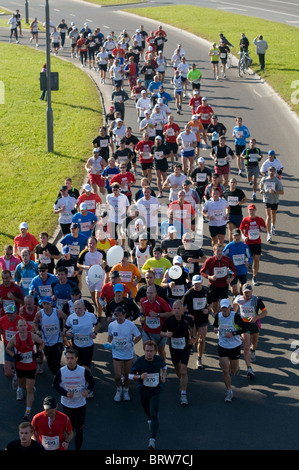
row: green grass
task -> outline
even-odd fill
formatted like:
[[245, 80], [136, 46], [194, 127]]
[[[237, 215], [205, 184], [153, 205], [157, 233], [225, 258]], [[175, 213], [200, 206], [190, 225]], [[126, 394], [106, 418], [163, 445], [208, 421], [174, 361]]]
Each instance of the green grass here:
[[142, 3], [146, 0], [84, 0], [87, 1], [90, 3], [93, 3], [98, 5], [107, 6], [119, 5], [135, 3]]
[[47, 152], [46, 102], [38, 100], [41, 94], [39, 80], [39, 75], [45, 59], [45, 54], [25, 46], [0, 44], [0, 59], [1, 79], [5, 88], [5, 97], [4, 104], [0, 104], [0, 155], [1, 167], [0, 190], [1, 223], [0, 230], [0, 247], [10, 242], [18, 232], [19, 223], [26, 220], [29, 224], [29, 231], [37, 236], [42, 229], [52, 234], [57, 224], [57, 216], [53, 214], [53, 206], [60, 187], [65, 177], [70, 176], [75, 187], [79, 188], [86, 174], [84, 167], [86, 160], [92, 153], [92, 142], [102, 121], [102, 114], [100, 98], [94, 84], [86, 74], [71, 63], [51, 57], [51, 70], [59, 73], [59, 91], [52, 91], [52, 103], [54, 126], [54, 154]]
[[262, 34], [269, 46], [266, 56], [266, 70], [260, 74], [272, 87], [291, 107], [299, 115], [299, 103], [291, 99], [295, 88], [291, 88], [291, 84], [298, 79], [299, 65], [299, 28], [256, 18], [249, 18], [243, 15], [224, 12], [211, 9], [185, 5], [173, 7], [157, 7], [130, 9], [126, 11], [172, 25], [197, 35], [212, 42], [219, 40], [219, 33], [223, 33], [235, 47], [231, 52], [237, 56], [239, 42], [241, 33], [245, 32], [250, 42], [250, 55], [254, 61], [252, 67], [256, 72], [259, 68], [258, 60], [252, 40], [258, 35]]
[[[0, 27], [9, 27], [8, 22], [9, 19], [14, 11], [13, 10], [11, 11], [5, 10], [2, 8], [0, 8]], [[33, 20], [34, 19], [29, 19], [29, 24], [26, 24], [26, 20], [23, 16], [23, 18], [21, 18], [21, 23], [22, 29], [29, 29], [30, 27], [30, 25]], [[45, 29], [43, 27], [41, 22], [38, 22], [39, 26], [39, 28], [41, 31], [45, 31]]]

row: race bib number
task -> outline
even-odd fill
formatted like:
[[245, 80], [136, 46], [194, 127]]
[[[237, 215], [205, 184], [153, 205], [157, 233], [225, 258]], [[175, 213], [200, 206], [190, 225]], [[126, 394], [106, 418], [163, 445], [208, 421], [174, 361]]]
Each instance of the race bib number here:
[[172, 295], [178, 297], [182, 297], [184, 295], [185, 291], [184, 285], [176, 285], [175, 287], [171, 288]]
[[194, 298], [193, 301], [193, 309], [196, 310], [200, 310], [204, 309], [207, 302], [206, 298], [204, 297], [202, 298]]
[[148, 328], [153, 329], [159, 328], [160, 326], [160, 318], [158, 317], [152, 317], [146, 316], [145, 322], [148, 327]]
[[180, 338], [175, 338], [171, 337], [171, 345], [173, 349], [180, 349], [180, 350], [184, 349], [186, 345], [186, 341], [184, 337]]
[[227, 267], [214, 267], [214, 273], [216, 276], [216, 278], [225, 278], [223, 277], [227, 276]]
[[159, 384], [159, 373], [153, 373], [151, 374], [147, 374], [147, 378], [143, 379], [143, 385], [149, 387], [157, 387]]
[[251, 240], [257, 240], [260, 236], [260, 231], [257, 227], [256, 229], [252, 229], [248, 231], [248, 238]]
[[236, 254], [238, 255], [233, 255], [233, 262], [235, 266], [239, 266], [244, 264], [245, 262], [245, 255], [243, 254]]

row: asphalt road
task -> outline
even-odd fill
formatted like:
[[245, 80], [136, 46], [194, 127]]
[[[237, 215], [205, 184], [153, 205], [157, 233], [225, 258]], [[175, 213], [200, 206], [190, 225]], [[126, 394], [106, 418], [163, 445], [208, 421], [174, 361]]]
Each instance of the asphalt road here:
[[[238, 77], [236, 68], [229, 70], [227, 80], [214, 81], [207, 54], [208, 44], [171, 27], [166, 27], [169, 38], [165, 53], [169, 59], [179, 38], [186, 52], [188, 62], [196, 61], [203, 73], [202, 96], [206, 95], [211, 105], [228, 130], [228, 144], [234, 146], [230, 137], [236, 114], [241, 116], [264, 153], [273, 147], [284, 164], [283, 182], [285, 193], [281, 198], [277, 224], [277, 235], [271, 245], [264, 243], [259, 278], [262, 284], [254, 289], [254, 293], [261, 296], [270, 314], [263, 322], [256, 362], [253, 366], [256, 374], [253, 380], [247, 381], [244, 360], [240, 360], [241, 374], [233, 380], [235, 398], [232, 404], [224, 404], [224, 387], [216, 353], [217, 340], [210, 327], [208, 336], [203, 370], [196, 370], [196, 353], [192, 354], [189, 364], [190, 370], [188, 393], [190, 405], [182, 410], [179, 404], [178, 381], [168, 358], [169, 374], [163, 393], [160, 416], [161, 421], [157, 445], [158, 449], [183, 452], [202, 450], [285, 450], [298, 449], [297, 426], [299, 416], [298, 407], [298, 363], [296, 351], [292, 346], [298, 335], [298, 318], [295, 310], [298, 288], [298, 174], [299, 168], [297, 155], [298, 141], [298, 120], [268, 86], [257, 76]], [[131, 388], [131, 402], [117, 404], [113, 403], [114, 387], [110, 353], [104, 350], [103, 346], [107, 338], [107, 329], [103, 324], [103, 331], [97, 338], [93, 371], [96, 381], [95, 397], [89, 401], [83, 448], [87, 450], [125, 451], [145, 449], [148, 441], [146, 419], [141, 408], [136, 385]], [[71, 2], [76, 24], [81, 25], [88, 18], [105, 32], [111, 29], [119, 33], [125, 26], [130, 35], [139, 25], [140, 20], [119, 12], [111, 13], [111, 9], [86, 6], [78, 2]], [[2, 400], [0, 434], [3, 445], [15, 437], [17, 426], [24, 410], [24, 403], [16, 402], [8, 381], [3, 377], [0, 383], [0, 390], [5, 399], [5, 407]], [[34, 413], [40, 410], [43, 397], [51, 391], [51, 377], [47, 371], [44, 376], [38, 377]], [[126, 123], [130, 123], [138, 136], [134, 104], [131, 99], [126, 108]], [[59, 12], [51, 10], [51, 19], [56, 22], [65, 16], [66, 22], [72, 21], [66, 10], [70, 2], [63, 2]], [[232, 172], [250, 200], [252, 191], [244, 179], [238, 177], [233, 163]], [[183, 115], [178, 117], [174, 111], [176, 121], [182, 126], [190, 116], [186, 99], [183, 105]], [[207, 225], [205, 225], [203, 249], [207, 255], [211, 254]], [[99, 87], [106, 103], [110, 100], [111, 88], [109, 84]], [[154, 29], [157, 23], [143, 20], [145, 30]], [[264, 206], [258, 196], [258, 215], [264, 216]], [[37, 0], [30, 2], [31, 16], [38, 4]], [[69, 49], [60, 54], [69, 61]], [[2, 29], [0, 41], [8, 39]], [[169, 67], [167, 89], [171, 90], [169, 82], [171, 71]], [[201, 154], [208, 158], [208, 150], [202, 150]], [[137, 354], [141, 354], [141, 343], [136, 348]], [[40, 49], [45, 50], [43, 36]]]

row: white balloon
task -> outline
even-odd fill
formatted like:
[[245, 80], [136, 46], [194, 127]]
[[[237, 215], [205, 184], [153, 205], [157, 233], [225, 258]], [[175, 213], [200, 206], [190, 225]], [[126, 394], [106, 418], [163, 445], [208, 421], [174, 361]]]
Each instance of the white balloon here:
[[109, 267], [113, 267], [114, 265], [119, 263], [122, 261], [124, 253], [124, 251], [122, 247], [118, 245], [111, 247], [107, 252], [107, 263]]
[[179, 279], [182, 274], [182, 268], [180, 266], [174, 265], [169, 270], [169, 275], [171, 279]]
[[88, 271], [88, 277], [89, 281], [93, 284], [95, 284], [100, 281], [104, 279], [104, 271], [101, 266], [96, 264], [96, 265], [91, 266], [89, 270]]

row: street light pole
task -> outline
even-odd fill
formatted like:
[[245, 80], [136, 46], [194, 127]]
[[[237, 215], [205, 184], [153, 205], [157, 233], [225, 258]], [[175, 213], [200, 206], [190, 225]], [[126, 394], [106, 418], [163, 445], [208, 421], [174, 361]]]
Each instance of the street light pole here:
[[25, 0], [25, 16], [26, 24], [29, 24], [29, 7], [28, 0]]
[[47, 65], [46, 69], [47, 93], [47, 148], [48, 152], [52, 152], [52, 154], [54, 150], [53, 133], [53, 112], [51, 102], [51, 76], [50, 53], [50, 24], [49, 5], [48, 0], [46, 0], [45, 18], [46, 20], [46, 61]]

